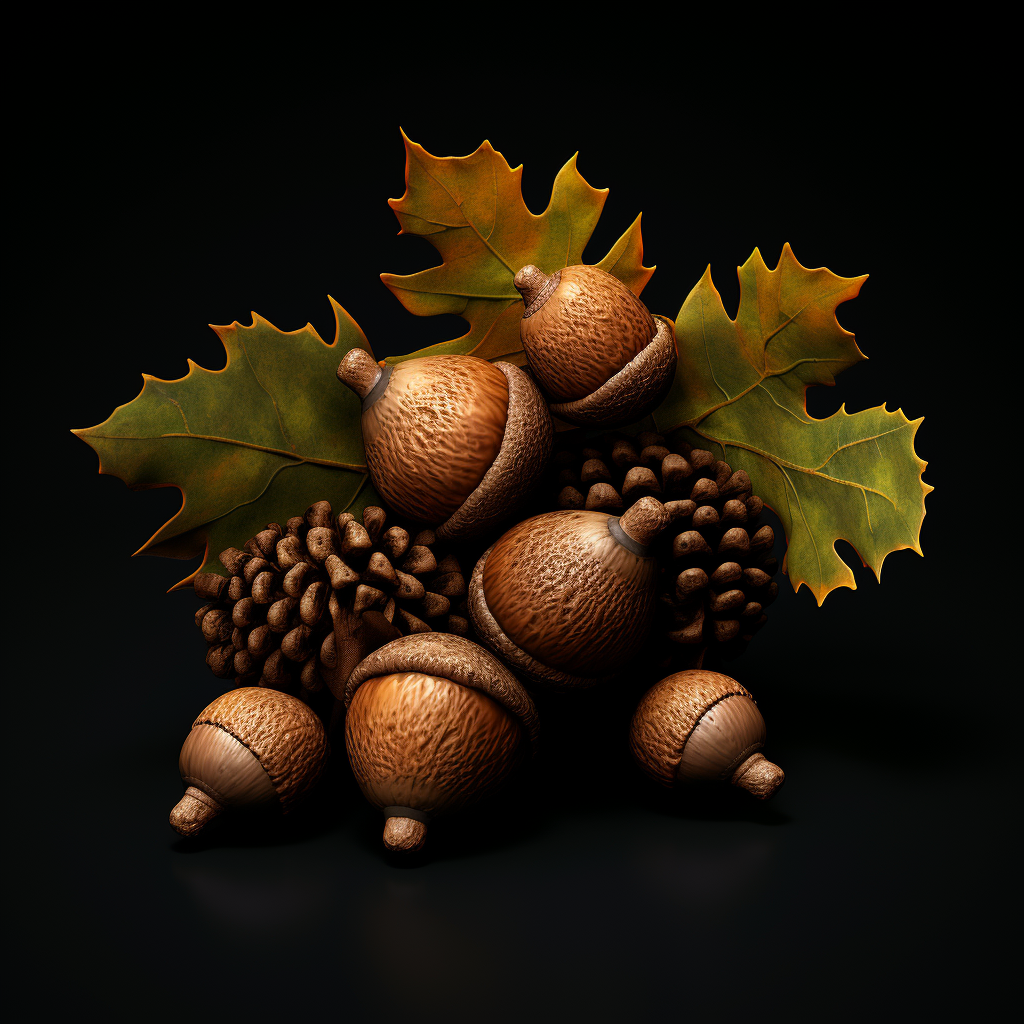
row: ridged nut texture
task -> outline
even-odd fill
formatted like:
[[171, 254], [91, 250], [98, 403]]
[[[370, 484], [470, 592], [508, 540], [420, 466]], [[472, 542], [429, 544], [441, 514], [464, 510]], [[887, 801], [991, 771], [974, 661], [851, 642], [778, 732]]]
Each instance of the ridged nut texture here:
[[551, 412], [559, 418], [584, 427], [612, 427], [635, 421], [650, 413], [662, 400], [672, 386], [678, 360], [673, 323], [662, 316], [655, 317], [656, 331], [653, 339], [647, 346], [595, 391], [581, 398], [570, 401], [552, 403]]
[[610, 515], [598, 512], [558, 511], [528, 519], [509, 530], [485, 554], [481, 573], [479, 563], [471, 584], [470, 613], [484, 640], [489, 640], [481, 619], [478, 599], [481, 595], [492, 618], [511, 642], [542, 665], [585, 678], [602, 678], [622, 670], [644, 642], [654, 610], [655, 560], [626, 550], [609, 532]]
[[366, 798], [378, 808], [397, 806], [414, 809], [428, 816], [458, 809], [497, 785], [514, 767], [523, 736], [517, 720], [505, 708], [481, 692], [441, 677], [415, 672], [405, 672], [367, 679], [354, 694], [346, 718], [346, 748], [355, 777]]
[[186, 786], [195, 787], [212, 797], [223, 808], [249, 808], [276, 801], [277, 795], [272, 780], [251, 750], [223, 728], [213, 725], [201, 724], [193, 727], [182, 748], [179, 758], [179, 773]]
[[194, 721], [193, 730], [201, 726], [215, 726], [228, 733], [253, 754], [269, 778], [283, 811], [287, 812], [318, 780], [327, 758], [328, 749], [324, 729], [317, 715], [302, 701], [273, 689], [258, 687], [246, 687], [228, 692], [211, 703]]
[[784, 779], [782, 771], [759, 753], [765, 742], [766, 730], [762, 716], [749, 692], [735, 680], [720, 673], [698, 669], [677, 672], [659, 681], [645, 694], [636, 711], [631, 725], [630, 744], [634, 758], [646, 773], [665, 786], [672, 787], [679, 783], [721, 781], [734, 783], [762, 799], [771, 796]]
[[391, 506], [411, 517], [436, 525], [449, 518], [478, 486], [500, 450], [509, 408], [509, 390], [506, 377], [497, 366], [472, 356], [446, 355], [406, 360], [393, 368], [384, 393], [362, 412], [362, 430], [367, 462], [376, 488]]
[[399, 638], [369, 655], [353, 671], [346, 694], [346, 746], [354, 775], [368, 800], [385, 811], [384, 845], [392, 851], [408, 853], [420, 848], [426, 840], [426, 820], [435, 814], [456, 809], [482, 796], [512, 770], [523, 752], [535, 746], [538, 728], [536, 712], [531, 700], [514, 676], [490, 653], [461, 637], [439, 633]]
[[580, 265], [560, 270], [557, 285], [538, 308], [524, 316], [521, 322], [521, 338], [531, 368], [546, 391], [556, 402], [569, 402], [591, 395], [648, 345], [655, 333], [655, 323], [645, 305], [618, 279], [597, 267]]
[[508, 389], [508, 416], [499, 451], [480, 483], [455, 512], [437, 530], [437, 537], [442, 540], [479, 535], [507, 518], [525, 501], [545, 470], [554, 444], [554, 427], [546, 401], [530, 377], [519, 368], [511, 364], [501, 362], [494, 364], [505, 377]]

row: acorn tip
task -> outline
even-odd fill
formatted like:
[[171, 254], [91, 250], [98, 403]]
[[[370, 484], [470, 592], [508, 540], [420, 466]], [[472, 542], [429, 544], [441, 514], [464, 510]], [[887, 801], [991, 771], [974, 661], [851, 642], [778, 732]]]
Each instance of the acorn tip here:
[[391, 852], [410, 853], [421, 849], [425, 844], [427, 832], [427, 825], [423, 822], [409, 818], [396, 816], [387, 818], [383, 835], [384, 846]]
[[195, 787], [190, 785], [185, 793], [171, 811], [169, 817], [169, 824], [183, 836], [193, 835], [219, 815], [223, 809], [212, 797]]

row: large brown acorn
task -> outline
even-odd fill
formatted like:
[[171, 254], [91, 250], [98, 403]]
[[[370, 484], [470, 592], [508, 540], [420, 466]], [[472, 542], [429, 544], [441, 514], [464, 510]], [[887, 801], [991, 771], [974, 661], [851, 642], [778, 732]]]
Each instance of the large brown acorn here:
[[636, 503], [620, 518], [600, 512], [582, 510], [549, 512], [526, 520], [509, 530], [482, 555], [474, 570], [469, 589], [469, 613], [480, 638], [518, 673], [535, 683], [562, 688], [586, 687], [613, 677], [626, 669], [648, 637], [654, 614], [658, 564], [648, 547], [672, 518], [672, 510], [648, 495]]
[[423, 847], [429, 820], [438, 814], [454, 811], [476, 800], [500, 783], [536, 744], [538, 725], [534, 703], [513, 675], [487, 651], [458, 635], [431, 633], [400, 637], [367, 656], [353, 671], [346, 690], [346, 748], [354, 775], [368, 801], [382, 809], [386, 819], [383, 840], [388, 850], [410, 852]]
[[316, 783], [327, 759], [328, 749], [324, 729], [317, 715], [301, 700], [270, 688], [245, 687], [228, 692], [211, 703], [195, 720], [179, 756], [179, 770], [187, 791], [170, 813], [170, 824], [184, 836], [195, 833], [224, 811], [274, 806], [286, 814]]
[[630, 745], [634, 758], [649, 776], [668, 787], [697, 782], [730, 782], [763, 800], [770, 798], [785, 779], [784, 772], [760, 753], [766, 738], [765, 722], [750, 693], [735, 680], [723, 674], [701, 669], [679, 671], [659, 681], [643, 697], [631, 722]]
[[554, 428], [545, 401], [528, 374], [512, 364], [459, 355], [443, 355], [415, 358], [382, 369], [364, 349], [352, 348], [337, 370], [338, 378], [362, 398], [361, 428], [368, 467], [377, 490], [396, 511], [435, 527], [439, 540], [479, 535], [512, 514], [541, 477], [552, 448]]
[[673, 325], [667, 318], [652, 315], [641, 301], [617, 278], [596, 266], [577, 265], [547, 275], [531, 264], [518, 271], [513, 282], [522, 295], [525, 307], [520, 329], [523, 346], [532, 372], [552, 401], [551, 410], [556, 416], [581, 426], [612, 426], [636, 420], [648, 414], [670, 389], [678, 360]]

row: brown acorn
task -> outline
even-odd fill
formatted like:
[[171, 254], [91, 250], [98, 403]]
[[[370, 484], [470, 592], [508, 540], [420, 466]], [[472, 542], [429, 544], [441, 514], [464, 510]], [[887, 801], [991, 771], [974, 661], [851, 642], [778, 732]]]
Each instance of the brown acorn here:
[[659, 681], [643, 697], [633, 717], [629, 741], [634, 758], [649, 776], [668, 787], [697, 782], [727, 781], [766, 801], [784, 781], [784, 772], [760, 753], [766, 738], [765, 723], [750, 693], [734, 679], [716, 672], [696, 669], [677, 672]]
[[531, 370], [552, 401], [551, 410], [557, 417], [582, 426], [609, 426], [636, 420], [648, 414], [670, 389], [678, 358], [672, 322], [663, 317], [652, 315], [641, 301], [617, 278], [596, 266], [572, 266], [548, 275], [530, 264], [518, 271], [513, 282], [522, 295], [525, 307], [520, 330], [523, 345]]
[[182, 835], [192, 835], [225, 810], [250, 809], [270, 805], [287, 814], [317, 782], [329, 754], [323, 726], [314, 712], [302, 701], [276, 690], [258, 687], [246, 687], [226, 693], [210, 704], [196, 719], [179, 755], [179, 770], [187, 791], [170, 813], [170, 824]]
[[386, 820], [383, 839], [388, 850], [409, 852], [423, 847], [428, 823], [437, 814], [454, 811], [478, 799], [508, 776], [522, 756], [536, 745], [538, 726], [534, 703], [513, 675], [495, 658], [474, 643], [454, 635], [432, 633], [400, 637], [369, 655], [352, 671], [346, 691], [346, 750], [356, 779], [368, 801], [383, 810]]
[[435, 527], [439, 540], [479, 535], [513, 513], [541, 477], [552, 447], [553, 426], [546, 404], [530, 377], [515, 365], [459, 355], [441, 355], [412, 359], [382, 369], [364, 349], [352, 348], [337, 370], [338, 378], [362, 398], [362, 430], [366, 459], [376, 489], [396, 511]]
[[618, 675], [638, 653], [648, 636], [654, 613], [658, 565], [648, 546], [672, 518], [671, 511], [652, 497], [644, 497], [619, 518], [601, 512], [553, 511], [524, 521], [508, 531], [482, 555], [473, 572], [469, 590], [469, 613], [480, 638], [518, 673], [538, 684], [565, 688], [589, 686]]

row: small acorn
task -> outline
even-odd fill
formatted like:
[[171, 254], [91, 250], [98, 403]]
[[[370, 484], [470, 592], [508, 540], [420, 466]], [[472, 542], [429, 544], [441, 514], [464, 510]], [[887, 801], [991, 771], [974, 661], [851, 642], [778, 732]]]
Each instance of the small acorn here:
[[512, 364], [459, 355], [440, 355], [411, 359], [382, 369], [364, 349], [354, 347], [345, 355], [337, 371], [338, 378], [362, 398], [361, 424], [367, 463], [376, 489], [395, 510], [435, 527], [439, 540], [478, 535], [512, 514], [541, 477], [553, 446], [553, 425], [545, 401], [528, 374]]
[[508, 531], [480, 557], [469, 586], [469, 612], [479, 637], [519, 674], [537, 684], [563, 688], [586, 687], [613, 677], [627, 667], [646, 641], [654, 616], [658, 565], [648, 546], [673, 517], [670, 509], [648, 495], [632, 506], [621, 518], [597, 511], [576, 510], [551, 512], [525, 520]]
[[390, 851], [410, 852], [421, 848], [426, 840], [428, 822], [436, 815], [454, 811], [474, 801], [499, 784], [536, 744], [538, 725], [534, 703], [513, 675], [487, 651], [458, 635], [433, 633], [403, 636], [372, 653], [353, 670], [346, 691], [346, 750], [356, 779], [368, 801], [383, 810], [386, 819], [383, 841]]
[[525, 308], [520, 328], [523, 347], [534, 375], [552, 401], [552, 414], [581, 426], [612, 426], [640, 419], [653, 409], [670, 389], [678, 360], [673, 323], [662, 316], [653, 316], [642, 302], [617, 278], [596, 266], [576, 265], [547, 275], [531, 264], [517, 272], [513, 282], [523, 297]]
[[179, 756], [179, 772], [188, 789], [170, 814], [170, 823], [181, 835], [192, 835], [225, 810], [251, 809], [273, 805], [286, 814], [316, 784], [327, 758], [328, 748], [323, 726], [315, 713], [302, 701], [276, 690], [262, 687], [245, 687], [228, 692], [211, 703], [195, 721]]
[[629, 741], [634, 758], [647, 774], [667, 787], [697, 782], [727, 781], [766, 801], [784, 781], [784, 772], [760, 753], [766, 738], [765, 723], [750, 693], [735, 680], [723, 674], [701, 669], [692, 669], [674, 673], [657, 682], [643, 697], [633, 717]]

